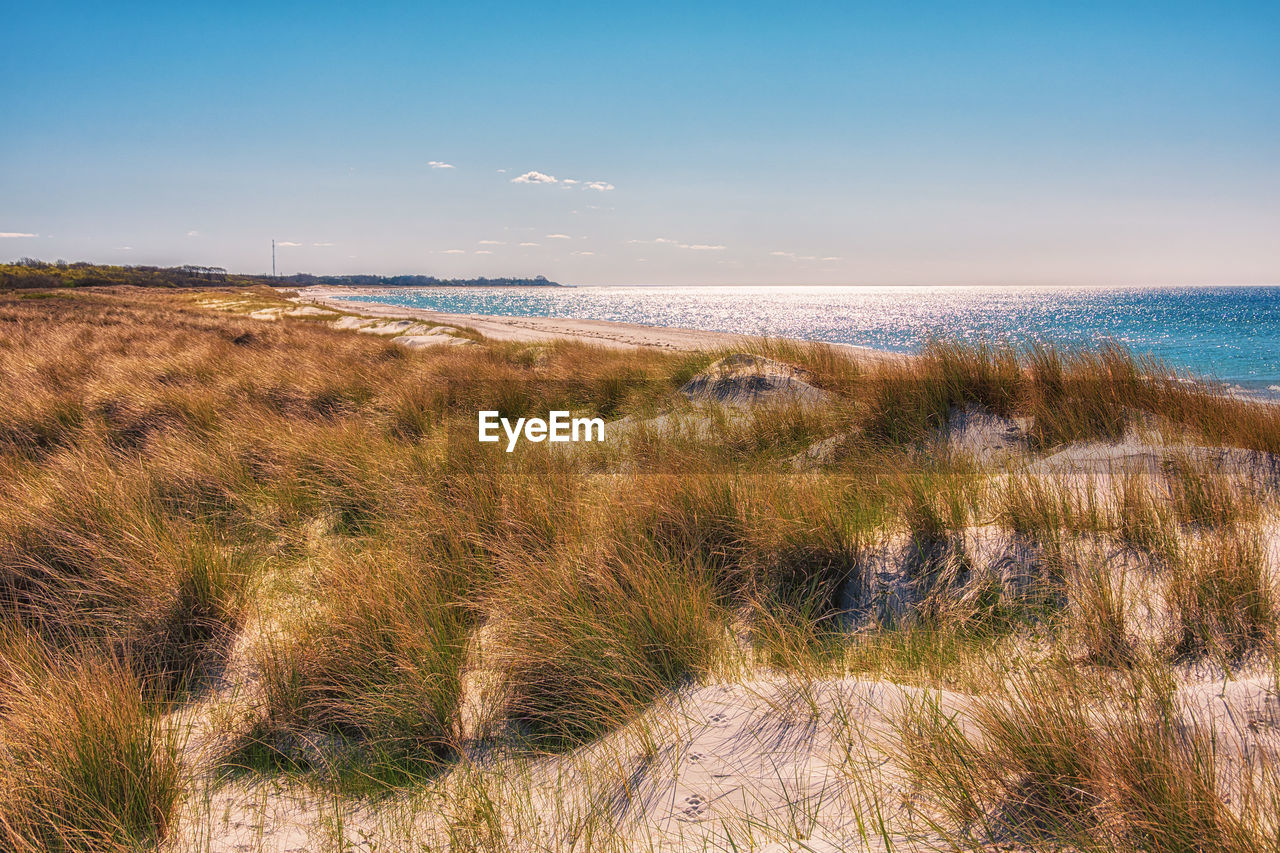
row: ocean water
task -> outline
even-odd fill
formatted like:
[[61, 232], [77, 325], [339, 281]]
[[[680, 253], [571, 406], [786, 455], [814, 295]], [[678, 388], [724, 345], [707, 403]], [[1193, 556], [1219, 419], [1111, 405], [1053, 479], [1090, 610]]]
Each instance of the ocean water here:
[[383, 289], [351, 296], [352, 301], [374, 301], [453, 313], [584, 318], [845, 343], [905, 352], [914, 351], [933, 335], [975, 341], [1020, 343], [1043, 342], [1073, 347], [1109, 341], [1124, 345], [1137, 354], [1150, 355], [1177, 369], [1270, 397], [1280, 396], [1280, 287], [1120, 288], [1080, 287], [972, 287], [657, 286], [637, 287]]

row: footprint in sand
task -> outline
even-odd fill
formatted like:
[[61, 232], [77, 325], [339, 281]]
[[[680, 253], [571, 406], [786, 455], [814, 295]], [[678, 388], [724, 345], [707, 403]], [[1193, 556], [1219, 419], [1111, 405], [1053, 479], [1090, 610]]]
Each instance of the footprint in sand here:
[[701, 763], [705, 760], [706, 755], [696, 752], [692, 752], [687, 757], [688, 762], [696, 764]]
[[718, 712], [708, 716], [707, 721], [708, 725], [718, 728], [723, 728], [729, 725], [730, 718], [726, 713]]
[[708, 802], [698, 794], [689, 794], [677, 807], [677, 819], [684, 821], [695, 821], [700, 820], [709, 808]]

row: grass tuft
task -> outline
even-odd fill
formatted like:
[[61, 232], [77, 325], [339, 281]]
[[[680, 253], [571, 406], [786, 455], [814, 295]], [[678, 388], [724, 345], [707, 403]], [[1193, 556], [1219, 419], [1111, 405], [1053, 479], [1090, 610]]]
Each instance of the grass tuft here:
[[654, 700], [686, 680], [708, 670], [724, 640], [724, 625], [708, 575], [659, 560], [644, 552], [624, 552], [568, 557], [542, 563], [515, 563], [501, 571], [495, 593], [500, 631], [493, 656], [506, 690], [504, 713], [535, 743], [556, 749], [589, 740], [627, 721]]
[[[412, 559], [403, 553], [378, 552], [346, 557], [327, 563], [315, 581], [327, 603], [298, 630], [264, 647], [262, 664], [267, 698], [266, 716], [248, 739], [277, 753], [279, 760], [298, 765], [342, 759], [341, 750], [384, 771], [447, 759], [457, 750], [463, 667], [472, 620], [464, 601], [465, 587], [454, 571], [425, 560]], [[333, 749], [315, 749], [317, 743]]]
[[1175, 623], [1174, 653], [1181, 657], [1214, 656], [1227, 661], [1237, 661], [1250, 652], [1274, 646], [1279, 618], [1263, 545], [1256, 536], [1245, 532], [1196, 539], [1185, 542], [1169, 566], [1169, 600]]
[[0, 655], [0, 845], [18, 853], [41, 851], [125, 851], [149, 847], [165, 838], [183, 790], [176, 746], [160, 717], [143, 698], [141, 686], [130, 670], [83, 651], [78, 658], [50, 655], [33, 641], [6, 630]]
[[964, 728], [935, 701], [916, 702], [906, 713], [900, 730], [907, 743], [907, 769], [927, 794], [940, 815], [938, 826], [950, 842], [964, 846], [1012, 846], [1027, 849], [1107, 849], [1148, 853], [1160, 851], [1245, 851], [1263, 849], [1266, 839], [1228, 805], [1215, 773], [1212, 745], [1196, 731], [1182, 726], [1175, 712], [1167, 678], [1157, 671], [1143, 670], [1109, 686], [1045, 674], [1013, 685], [979, 702], [969, 715], [973, 725]]

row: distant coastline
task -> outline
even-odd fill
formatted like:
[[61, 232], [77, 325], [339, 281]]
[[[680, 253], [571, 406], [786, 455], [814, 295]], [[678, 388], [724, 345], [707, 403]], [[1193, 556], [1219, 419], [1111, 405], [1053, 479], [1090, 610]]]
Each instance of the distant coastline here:
[[382, 276], [361, 274], [353, 275], [317, 276], [309, 274], [297, 274], [283, 277], [273, 280], [278, 284], [310, 286], [370, 287], [385, 288], [401, 287], [410, 288], [433, 287], [566, 287], [541, 275], [528, 278], [502, 277], [498, 278], [442, 279], [433, 276], [419, 275]]
[[151, 287], [265, 286], [280, 287], [336, 286], [345, 287], [413, 288], [418, 287], [565, 287], [541, 275], [521, 278], [512, 277], [459, 279], [443, 279], [427, 275], [382, 276], [370, 274], [323, 276], [301, 273], [285, 276], [233, 274], [220, 267], [189, 265], [166, 267], [135, 265], [105, 265], [86, 262], [46, 261], [23, 257], [14, 263], [0, 265], [0, 289], [105, 286], [121, 285]]

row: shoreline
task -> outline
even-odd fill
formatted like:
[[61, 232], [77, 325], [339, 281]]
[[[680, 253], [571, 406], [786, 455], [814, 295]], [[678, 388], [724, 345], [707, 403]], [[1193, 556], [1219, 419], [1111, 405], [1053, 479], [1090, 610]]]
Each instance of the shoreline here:
[[[391, 319], [417, 319], [444, 325], [465, 326], [492, 340], [535, 343], [566, 339], [619, 349], [630, 349], [646, 347], [682, 351], [728, 348], [746, 345], [762, 339], [756, 336], [679, 327], [656, 326], [624, 322], [561, 317], [516, 316], [448, 313], [381, 302], [354, 302], [344, 299], [343, 295], [378, 292], [383, 288], [362, 288], [319, 285], [297, 289], [296, 301], [346, 312]], [[796, 339], [802, 343], [823, 343], [863, 359], [881, 362], [898, 362], [911, 357], [905, 354], [849, 344], [819, 342]]]
[[[386, 288], [314, 285], [302, 288], [282, 288], [297, 291], [294, 301], [321, 306], [342, 312], [389, 319], [417, 319], [437, 324], [467, 327], [494, 341], [538, 343], [564, 339], [617, 349], [653, 348], [683, 352], [741, 347], [767, 339], [757, 336], [683, 327], [658, 326], [617, 321], [566, 317], [523, 316], [449, 313], [382, 302], [353, 302], [341, 297], [353, 294], [377, 294]], [[904, 353], [847, 343], [776, 337], [771, 339], [824, 345], [848, 354], [856, 359], [874, 364], [903, 364], [914, 358], [914, 353]], [[1263, 404], [1280, 404], [1280, 386], [1250, 387], [1235, 381], [1197, 378], [1224, 394]]]

